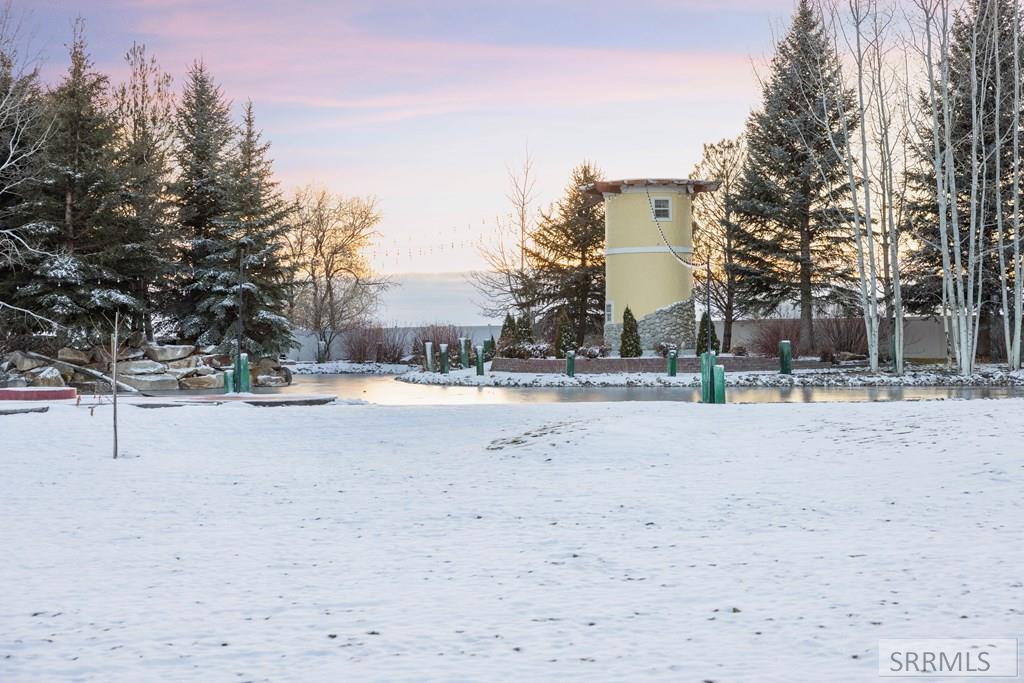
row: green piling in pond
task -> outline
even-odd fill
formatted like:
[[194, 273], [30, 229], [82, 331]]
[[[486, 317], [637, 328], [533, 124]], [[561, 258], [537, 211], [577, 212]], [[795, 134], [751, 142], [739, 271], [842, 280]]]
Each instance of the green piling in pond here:
[[714, 379], [713, 375], [716, 358], [716, 354], [712, 351], [708, 351], [701, 354], [701, 376], [702, 398], [702, 403], [714, 403]]
[[439, 345], [440, 353], [440, 367], [441, 374], [448, 375], [450, 370], [449, 349], [448, 344], [443, 343]]
[[225, 369], [223, 373], [224, 379], [224, 393], [232, 393], [234, 390], [234, 375], [233, 370], [229, 369]]
[[668, 353], [668, 360], [667, 373], [669, 377], [673, 377], [677, 376], [677, 350], [670, 350]]
[[575, 360], [576, 352], [571, 350], [566, 352], [566, 375], [570, 377], [574, 377], [575, 373]]
[[713, 370], [713, 375], [714, 403], [718, 404], [722, 404], [726, 403], [725, 384], [725, 370], [724, 366], [720, 364], [715, 364]]
[[235, 373], [235, 380], [236, 390], [241, 393], [249, 393], [251, 389], [250, 371], [248, 353], [242, 353], [239, 357], [239, 361], [237, 369]]
[[779, 353], [780, 373], [788, 375], [792, 374], [792, 346], [790, 340], [784, 340], [779, 342]]
[[434, 372], [433, 345], [433, 343], [428, 341], [424, 343], [424, 356], [425, 368], [427, 372]]
[[477, 358], [476, 356], [476, 376], [484, 376], [484, 346], [478, 345], [477, 344], [476, 349]]
[[470, 347], [470, 340], [467, 338], [459, 338], [459, 358], [461, 367], [465, 369], [469, 367], [470, 363], [470, 355], [469, 351]]

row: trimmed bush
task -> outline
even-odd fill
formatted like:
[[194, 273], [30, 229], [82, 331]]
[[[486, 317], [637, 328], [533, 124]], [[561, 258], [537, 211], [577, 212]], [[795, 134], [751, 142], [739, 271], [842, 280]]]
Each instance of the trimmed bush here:
[[796, 319], [774, 319], [762, 321], [759, 325], [752, 342], [753, 350], [760, 355], [773, 358], [778, 357], [778, 346], [780, 341], [785, 340], [791, 341], [794, 358], [798, 357], [802, 350], [800, 344], [800, 321]]
[[558, 315], [556, 323], [552, 342], [555, 348], [555, 356], [560, 359], [565, 358], [568, 351], [576, 349], [576, 335], [575, 326], [572, 320], [564, 309]]
[[[707, 310], [702, 315], [700, 322], [697, 336], [696, 349], [696, 354], [698, 357], [709, 350], [708, 336], [709, 320]], [[716, 330], [712, 322], [710, 326], [711, 337], [710, 348], [717, 354], [720, 350], [720, 345]]]
[[639, 357], [642, 355], [642, 350], [637, 322], [628, 305], [625, 309], [623, 317], [623, 328], [620, 340], [620, 357], [624, 358]]
[[531, 321], [529, 315], [524, 313], [518, 320], [517, 323], [516, 342], [521, 343], [532, 343], [535, 341], [533, 331], [533, 326]]

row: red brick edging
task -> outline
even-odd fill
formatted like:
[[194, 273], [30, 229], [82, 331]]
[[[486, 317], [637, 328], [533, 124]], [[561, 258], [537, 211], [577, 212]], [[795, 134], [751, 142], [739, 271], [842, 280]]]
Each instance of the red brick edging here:
[[[665, 373], [667, 369], [667, 360], [659, 357], [646, 357], [642, 358], [601, 358], [595, 359], [577, 358], [574, 372], [582, 374], [613, 373]], [[515, 373], [540, 373], [559, 374], [565, 372], [565, 361], [558, 359], [521, 359], [495, 358], [490, 370]], [[717, 363], [722, 365], [730, 372], [779, 370], [778, 359], [759, 357], [749, 357], [727, 356], [718, 358]], [[686, 356], [677, 359], [677, 372], [682, 373], [700, 373], [699, 358]], [[831, 363], [816, 361], [800, 361], [794, 360], [793, 368], [804, 369], [831, 368]]]

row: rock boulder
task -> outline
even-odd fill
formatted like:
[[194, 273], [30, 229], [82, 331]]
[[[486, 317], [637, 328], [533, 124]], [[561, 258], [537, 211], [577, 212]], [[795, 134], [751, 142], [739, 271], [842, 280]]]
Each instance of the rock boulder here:
[[64, 347], [58, 350], [57, 359], [66, 362], [83, 366], [91, 363], [92, 355], [90, 351], [83, 351], [69, 347]]
[[191, 345], [149, 345], [143, 348], [147, 357], [154, 361], [164, 362], [180, 360], [189, 357], [195, 351], [195, 347]]
[[224, 387], [224, 373], [209, 374], [183, 378], [180, 383], [182, 389], [215, 389]]
[[144, 360], [132, 360], [119, 362], [117, 368], [118, 374], [135, 375], [139, 375], [162, 374], [166, 368], [163, 364], [150, 360], [142, 359]]
[[47, 365], [46, 361], [38, 359], [32, 358], [20, 351], [14, 351], [8, 355], [7, 359], [18, 371], [25, 372]]
[[36, 387], [62, 387], [66, 386], [62, 375], [59, 370], [51, 366], [47, 366], [32, 370], [28, 373], [27, 378], [31, 386]]
[[178, 389], [178, 380], [171, 374], [162, 373], [160, 374], [147, 374], [119, 376], [118, 380], [141, 391], [166, 391]]

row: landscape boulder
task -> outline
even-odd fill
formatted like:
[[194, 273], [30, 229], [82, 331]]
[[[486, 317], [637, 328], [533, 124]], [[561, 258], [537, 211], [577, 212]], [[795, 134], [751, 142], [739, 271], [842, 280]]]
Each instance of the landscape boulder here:
[[[95, 362], [104, 363], [109, 363], [112, 357], [109, 348], [101, 345], [97, 345], [92, 348], [91, 356]], [[142, 358], [144, 354], [141, 349], [138, 349], [125, 347], [119, 350], [117, 355], [118, 361], [137, 359]]]
[[178, 381], [173, 375], [165, 373], [159, 374], [148, 374], [119, 376], [118, 380], [140, 391], [169, 391], [178, 389]]
[[182, 389], [215, 389], [224, 387], [224, 373], [216, 373], [214, 374], [193, 376], [182, 379], [180, 383]]
[[255, 386], [262, 387], [272, 387], [285, 386], [289, 383], [284, 377], [277, 375], [258, 375], [255, 382]]
[[18, 371], [25, 372], [44, 366], [48, 363], [44, 360], [33, 358], [20, 351], [14, 351], [7, 356], [7, 359]]
[[27, 378], [30, 385], [34, 387], [62, 387], [66, 386], [64, 379], [60, 371], [51, 366], [47, 366], [34, 369], [28, 373]]
[[162, 374], [166, 368], [163, 364], [150, 360], [143, 359], [141, 360], [132, 360], [119, 362], [117, 368], [118, 374], [135, 375], [141, 375]]
[[176, 377], [179, 381], [185, 378], [196, 374], [197, 368], [193, 367], [179, 368], [168, 367], [166, 371], [167, 373]]
[[83, 351], [69, 347], [64, 347], [58, 350], [57, 359], [59, 360], [77, 365], [86, 365], [91, 362], [92, 356], [91, 351]]
[[189, 356], [182, 359], [168, 361], [164, 364], [170, 369], [189, 369], [194, 368], [197, 366], [199, 359], [197, 356]]
[[144, 347], [145, 355], [152, 360], [161, 362], [174, 361], [180, 360], [189, 357], [195, 351], [195, 347], [191, 345], [148, 345]]

